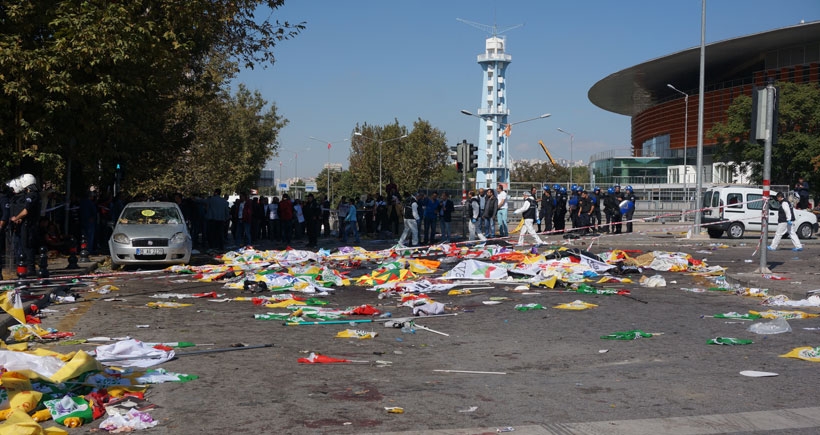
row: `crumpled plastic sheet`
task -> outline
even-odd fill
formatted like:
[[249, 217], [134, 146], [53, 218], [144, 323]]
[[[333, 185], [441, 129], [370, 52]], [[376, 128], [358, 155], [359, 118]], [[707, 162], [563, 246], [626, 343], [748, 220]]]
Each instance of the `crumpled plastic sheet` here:
[[445, 310], [445, 304], [438, 302], [429, 302], [424, 304], [415, 306], [412, 308], [414, 316], [427, 315], [433, 315], [444, 314]]
[[666, 282], [663, 276], [659, 275], [655, 275], [651, 277], [642, 277], [640, 282], [643, 287], [666, 287]]
[[31, 370], [46, 378], [50, 378], [66, 364], [58, 358], [51, 356], [40, 356], [27, 353], [7, 350], [0, 350], [0, 367], [3, 367], [5, 371], [10, 371]]
[[785, 295], [777, 295], [765, 299], [762, 303], [763, 305], [772, 306], [808, 307], [820, 307], [820, 295], [813, 295], [805, 299], [799, 300], [791, 300]]
[[137, 430], [141, 430], [151, 428], [157, 425], [158, 421], [154, 420], [150, 414], [132, 409], [125, 414], [121, 414], [109, 415], [105, 420], [100, 423], [100, 429], [106, 430], [110, 433], [125, 433]]
[[[132, 339], [117, 342], [112, 344], [99, 346], [96, 349], [96, 359], [105, 365], [123, 367], [138, 367], [145, 368], [161, 364], [168, 361], [174, 357], [174, 350], [166, 351], [154, 348], [141, 341]], [[106, 363], [105, 360], [113, 360]]]
[[778, 334], [792, 331], [792, 329], [785, 318], [777, 318], [767, 322], [760, 322], [750, 325], [747, 329], [747, 331], [759, 334], [766, 335]]

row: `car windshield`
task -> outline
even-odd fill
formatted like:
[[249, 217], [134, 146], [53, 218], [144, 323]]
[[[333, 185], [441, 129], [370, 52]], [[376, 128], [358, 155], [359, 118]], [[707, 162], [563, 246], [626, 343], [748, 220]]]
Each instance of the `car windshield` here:
[[122, 213], [118, 222], [121, 224], [135, 224], [139, 225], [152, 224], [178, 224], [182, 221], [177, 208], [165, 206], [137, 206], [133, 207], [126, 207]]

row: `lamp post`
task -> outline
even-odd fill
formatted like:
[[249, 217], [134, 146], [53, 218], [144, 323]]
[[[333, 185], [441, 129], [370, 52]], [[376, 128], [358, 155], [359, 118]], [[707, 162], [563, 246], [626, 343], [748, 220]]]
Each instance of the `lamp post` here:
[[570, 186], [573, 182], [573, 168], [574, 164], [573, 157], [573, 145], [574, 135], [560, 128], [557, 128], [557, 131], [561, 132], [570, 136], [570, 172], [570, 176], [569, 184]]
[[[285, 152], [292, 153], [294, 156], [295, 165], [294, 166], [294, 180], [295, 182], [298, 178], [298, 152], [281, 148], [277, 150], [277, 154], [284, 151]], [[309, 149], [305, 150], [309, 152]]]
[[666, 84], [669, 88], [684, 96], [685, 104], [685, 115], [684, 138], [684, 154], [683, 158], [684, 172], [684, 178], [683, 183], [685, 200], [687, 205], [687, 209], [689, 208], [688, 181], [687, 151], [688, 139], [688, 103], [689, 95], [686, 93], [676, 88], [671, 84]]
[[[469, 111], [462, 109], [459, 112], [465, 115], [475, 117], [484, 120], [488, 120], [500, 127], [510, 127], [514, 125], [536, 120], [550, 117], [552, 115], [549, 113], [545, 113], [536, 117], [514, 122], [512, 123], [501, 124], [497, 121], [491, 118], [497, 115], [476, 115]], [[507, 155], [505, 153], [505, 163], [503, 167], [504, 171], [509, 171], [506, 163], [507, 159]], [[509, 182], [509, 178], [507, 181]]]
[[331, 141], [327, 141], [310, 135], [309, 139], [321, 142], [327, 144], [327, 151], [328, 153], [326, 170], [327, 182], [327, 198], [329, 199], [331, 198], [330, 187], [330, 154], [332, 143], [343, 142], [350, 140], [346, 138], [341, 140]]
[[354, 132], [354, 136], [359, 136], [366, 139], [377, 142], [379, 149], [379, 195], [382, 196], [382, 144], [393, 141], [402, 139], [407, 137], [407, 133], [399, 137], [386, 140], [378, 140], [364, 135], [360, 132]]

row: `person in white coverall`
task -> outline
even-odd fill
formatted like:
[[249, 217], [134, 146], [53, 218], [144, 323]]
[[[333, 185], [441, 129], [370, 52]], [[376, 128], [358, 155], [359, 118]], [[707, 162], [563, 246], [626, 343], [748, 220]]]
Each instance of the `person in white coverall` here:
[[533, 225], [534, 220], [537, 214], [537, 203], [533, 197], [531, 196], [529, 192], [523, 192], [524, 204], [518, 209], [513, 212], [516, 214], [521, 214], [524, 221], [523, 227], [521, 229], [519, 237], [518, 245], [523, 245], [525, 237], [528, 234], [532, 235], [537, 244], [543, 244], [543, 242], [534, 230]]
[[788, 233], [791, 240], [794, 246], [792, 250], [795, 251], [802, 251], [803, 249], [802, 245], [796, 233], [793, 223], [795, 219], [794, 210], [790, 202], [785, 199], [782, 192], [778, 192], [775, 199], [780, 203], [780, 207], [778, 211], [778, 224], [776, 232], [771, 244], [771, 245], [766, 248], [771, 251], [777, 250], [780, 241], [783, 236]]

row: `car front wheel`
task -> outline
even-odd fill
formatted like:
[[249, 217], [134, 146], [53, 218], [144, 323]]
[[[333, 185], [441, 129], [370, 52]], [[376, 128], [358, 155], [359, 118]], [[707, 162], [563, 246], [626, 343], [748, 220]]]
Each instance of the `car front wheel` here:
[[730, 224], [726, 231], [728, 237], [732, 239], [736, 239], [741, 238], [744, 234], [745, 230], [742, 224], [738, 222], [733, 222], [735, 223]]
[[807, 239], [811, 238], [813, 232], [812, 225], [808, 223], [804, 223], [800, 225], [800, 226], [797, 230], [797, 234], [800, 239]]

